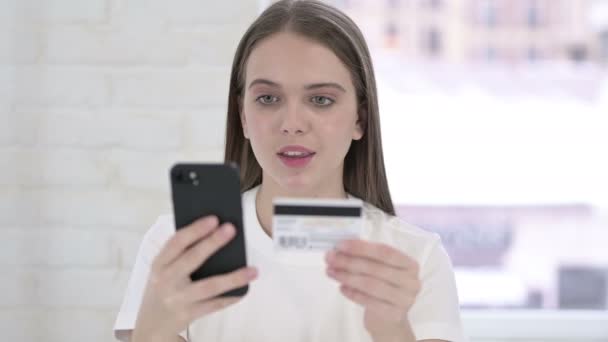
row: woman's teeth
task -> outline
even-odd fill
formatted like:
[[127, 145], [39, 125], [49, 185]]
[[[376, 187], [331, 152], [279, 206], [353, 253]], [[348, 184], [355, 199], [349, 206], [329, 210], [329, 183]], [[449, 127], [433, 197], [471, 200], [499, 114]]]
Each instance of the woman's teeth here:
[[290, 157], [300, 157], [307, 156], [313, 153], [302, 152], [294, 151], [289, 151], [281, 153], [282, 155]]

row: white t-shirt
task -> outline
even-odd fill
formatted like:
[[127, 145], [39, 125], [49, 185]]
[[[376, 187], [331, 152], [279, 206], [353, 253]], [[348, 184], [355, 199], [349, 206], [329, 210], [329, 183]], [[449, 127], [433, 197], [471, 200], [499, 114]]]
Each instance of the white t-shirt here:
[[[300, 341], [304, 342], [339, 341], [360, 342], [372, 340], [363, 325], [363, 308], [340, 294], [337, 282], [325, 276], [325, 265], [296, 265], [283, 263], [275, 257], [272, 239], [262, 229], [256, 214], [255, 200], [259, 186], [243, 193], [244, 224], [248, 264], [257, 267], [260, 276], [250, 284], [248, 294], [236, 304], [195, 321], [180, 335], [192, 342], [221, 341]], [[409, 320], [417, 340], [438, 339], [456, 342], [465, 341], [460, 318], [456, 288], [451, 263], [437, 235], [412, 226], [395, 217], [389, 215], [365, 202], [363, 213], [365, 221], [361, 239], [385, 243], [401, 250], [419, 263], [422, 288], [408, 314]], [[167, 215], [160, 217], [144, 236], [114, 329], [117, 338], [124, 336], [125, 330], [133, 329], [152, 261], [164, 244], [175, 232], [173, 218]]]

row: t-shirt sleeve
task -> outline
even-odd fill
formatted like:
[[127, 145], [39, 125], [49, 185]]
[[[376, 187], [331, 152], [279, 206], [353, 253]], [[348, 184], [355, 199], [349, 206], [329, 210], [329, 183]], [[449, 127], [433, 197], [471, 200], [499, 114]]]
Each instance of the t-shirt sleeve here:
[[427, 256], [421, 263], [420, 272], [422, 287], [408, 315], [411, 325], [417, 340], [432, 339], [437, 339], [455, 342], [462, 342], [467, 341], [463, 331], [460, 315], [456, 284], [451, 262], [439, 238], [438, 238], [429, 245]]
[[[169, 216], [161, 216], [151, 228], [145, 234], [139, 247], [138, 252], [123, 299], [122, 304], [118, 313], [114, 326], [114, 334], [117, 339], [121, 341], [127, 341], [129, 332], [133, 330], [135, 325], [137, 316], [141, 303], [147, 282], [152, 262], [167, 241], [175, 232]], [[179, 334], [184, 340], [188, 341], [187, 334], [187, 329]]]

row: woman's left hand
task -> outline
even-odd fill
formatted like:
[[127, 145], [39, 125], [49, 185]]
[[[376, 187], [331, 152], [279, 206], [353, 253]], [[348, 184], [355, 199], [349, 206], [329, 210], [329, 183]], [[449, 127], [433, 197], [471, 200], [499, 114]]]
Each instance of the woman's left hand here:
[[386, 337], [398, 335], [408, 326], [407, 314], [422, 286], [418, 276], [419, 267], [417, 262], [400, 251], [385, 244], [377, 243], [361, 240], [348, 240], [340, 243], [336, 248], [326, 254], [327, 267], [327, 275], [341, 284], [340, 289], [344, 296], [364, 307], [364, 321], [365, 327], [372, 337]]

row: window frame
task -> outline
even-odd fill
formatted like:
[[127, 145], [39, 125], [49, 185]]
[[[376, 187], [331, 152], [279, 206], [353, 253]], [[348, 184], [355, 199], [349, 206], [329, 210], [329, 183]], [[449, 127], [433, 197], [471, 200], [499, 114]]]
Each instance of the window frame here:
[[566, 341], [599, 340], [608, 340], [608, 311], [604, 310], [593, 311], [589, 310], [552, 310], [488, 309], [462, 309], [461, 314], [465, 332], [471, 340], [499, 339], [546, 340]]

